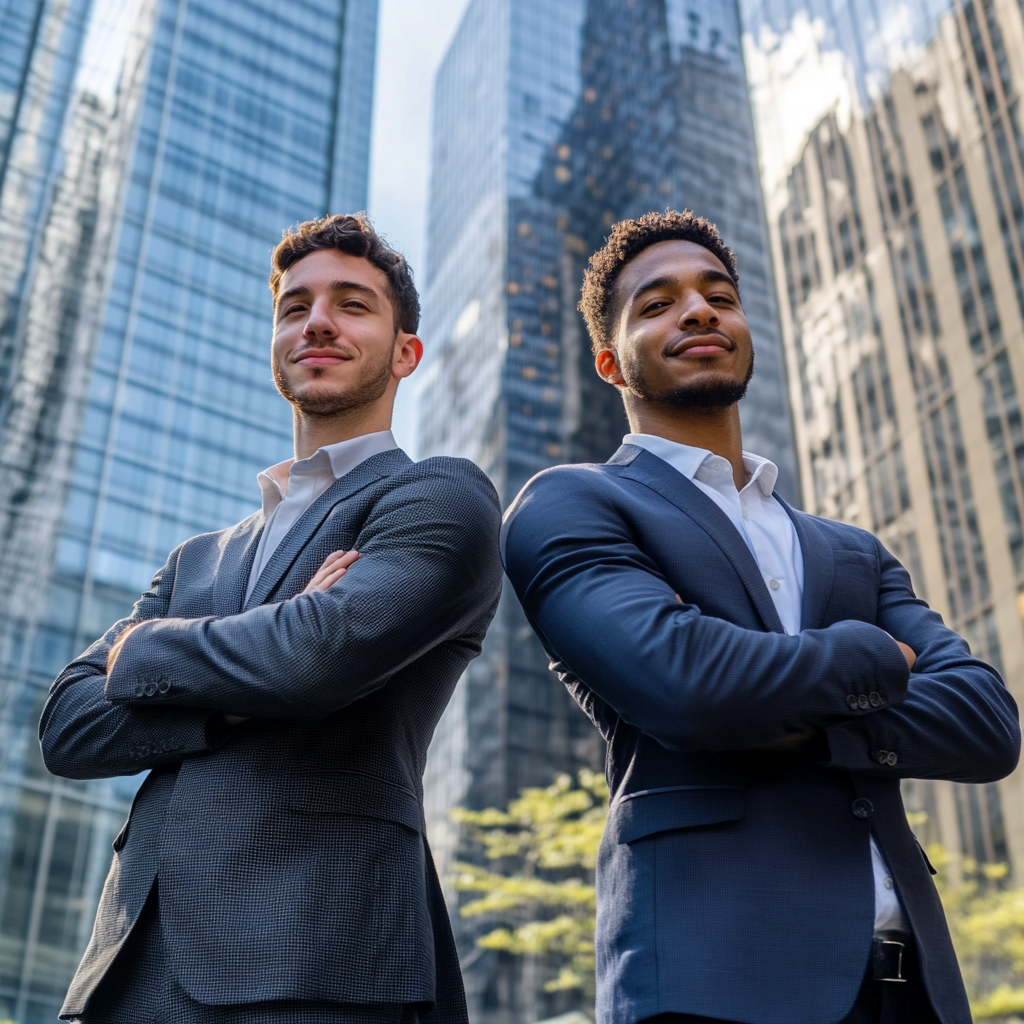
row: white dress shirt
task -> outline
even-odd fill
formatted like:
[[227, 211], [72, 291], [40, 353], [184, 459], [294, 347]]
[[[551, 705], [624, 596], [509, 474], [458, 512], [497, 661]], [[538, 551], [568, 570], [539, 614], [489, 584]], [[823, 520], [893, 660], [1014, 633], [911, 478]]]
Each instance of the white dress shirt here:
[[[664, 461], [690, 480], [723, 510], [748, 546], [760, 570], [785, 631], [792, 635], [800, 632], [804, 569], [798, 534], [789, 515], [772, 493], [779, 471], [769, 460], [745, 451], [741, 454], [748, 477], [745, 487], [737, 491], [729, 461], [706, 450], [682, 444], [655, 435], [627, 434], [622, 443], [641, 447]], [[874, 838], [869, 837], [875, 889], [875, 931], [908, 931], [890, 874]]]
[[371, 456], [396, 448], [397, 444], [391, 430], [367, 434], [318, 449], [313, 455], [301, 461], [285, 460], [259, 473], [257, 478], [262, 494], [265, 524], [249, 578], [246, 594], [247, 601], [263, 569], [285, 536], [318, 497], [338, 480]]

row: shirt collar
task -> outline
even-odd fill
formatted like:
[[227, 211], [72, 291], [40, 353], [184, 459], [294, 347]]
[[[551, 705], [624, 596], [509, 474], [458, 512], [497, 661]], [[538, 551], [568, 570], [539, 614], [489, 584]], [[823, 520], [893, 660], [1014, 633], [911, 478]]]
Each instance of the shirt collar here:
[[[692, 481], [705, 460], [718, 457], [708, 450], [672, 441], [660, 436], [640, 433], [624, 435], [622, 443], [641, 447], [666, 462], [683, 475]], [[751, 476], [743, 490], [755, 486], [765, 498], [771, 498], [778, 475], [778, 467], [769, 460], [748, 451], [742, 451], [745, 468]]]
[[290, 479], [293, 474], [306, 474], [317, 475], [328, 472], [337, 480], [344, 476], [364, 461], [372, 456], [398, 447], [391, 430], [386, 430], [363, 435], [320, 448], [305, 460], [289, 459], [269, 467], [258, 474], [257, 480], [262, 491], [264, 515], [269, 515], [287, 496]]

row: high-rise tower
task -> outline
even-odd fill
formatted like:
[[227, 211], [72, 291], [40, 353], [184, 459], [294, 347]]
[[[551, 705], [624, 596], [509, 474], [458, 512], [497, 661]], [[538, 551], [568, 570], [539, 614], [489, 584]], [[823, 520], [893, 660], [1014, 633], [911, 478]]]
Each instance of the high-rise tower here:
[[[1024, 437], [1019, 400], [1024, 383], [1024, 169], [1024, 6], [1017, 0], [936, 0], [915, 4], [850, 0], [844, 4], [742, 0], [747, 58], [760, 146], [804, 498], [809, 511], [858, 524], [878, 534], [909, 569], [918, 592], [1002, 674], [1019, 701], [1024, 697]], [[904, 793], [927, 840], [941, 839], [953, 855], [953, 871], [961, 859], [1012, 862], [1018, 883], [1024, 864], [1024, 803], [1020, 772], [997, 786], [907, 783]]]
[[[577, 303], [585, 263], [615, 221], [656, 209], [691, 207], [716, 222], [738, 255], [744, 302], [754, 334], [758, 369], [743, 411], [747, 445], [779, 463], [782, 493], [795, 498], [796, 481], [768, 245], [736, 6], [719, 0], [472, 0], [436, 78], [424, 323], [427, 362], [421, 371], [419, 456], [441, 453], [471, 457], [491, 475], [506, 505], [533, 473], [560, 462], [606, 460], [628, 430], [618, 393], [597, 378]], [[524, 786], [549, 783], [554, 772], [602, 764], [602, 741], [547, 668], [546, 658], [509, 590], [481, 655], [466, 674], [434, 740], [427, 778], [429, 828], [443, 872], [460, 839], [445, 817], [447, 807], [501, 805]], [[537, 996], [529, 983], [513, 980], [492, 955], [473, 951], [473, 934], [462, 934], [470, 1002], [479, 1021], [533, 1020], [560, 1005]]]
[[[0, 603], [0, 1015], [22, 1024], [53, 1020], [89, 933], [115, 835], [140, 779], [78, 783], [50, 778], [41, 764], [34, 732], [46, 689], [60, 667], [127, 611], [172, 547], [190, 535], [224, 527], [250, 513], [261, 500], [254, 474], [291, 451], [290, 414], [269, 379], [269, 252], [288, 224], [324, 213], [365, 208], [378, 0], [118, 0], [120, 26], [129, 17], [119, 86], [107, 101], [81, 91], [67, 93], [45, 200], [23, 228], [38, 253], [15, 326], [2, 337], [15, 358], [0, 410], [1, 571], [5, 582]], [[70, 31], [74, 0], [39, 0], [41, 27], [60, 7]], [[33, 81], [57, 58], [35, 58], [26, 75]]]
[[14, 342], [23, 313], [22, 296], [32, 277], [38, 239], [36, 227], [44, 213], [61, 164], [60, 140], [64, 129], [92, 0], [34, 0], [5, 6], [0, 12], [0, 409], [16, 364]]

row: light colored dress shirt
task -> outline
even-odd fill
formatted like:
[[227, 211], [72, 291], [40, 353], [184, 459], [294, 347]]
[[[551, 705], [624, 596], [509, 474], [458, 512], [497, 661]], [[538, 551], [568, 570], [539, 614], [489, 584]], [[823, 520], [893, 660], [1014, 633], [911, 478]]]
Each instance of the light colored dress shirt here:
[[391, 431], [387, 430], [363, 435], [321, 448], [304, 460], [285, 460], [259, 473], [257, 478], [262, 494], [265, 523], [249, 578], [246, 594], [247, 601], [262, 571], [285, 536], [312, 504], [335, 482], [372, 456], [398, 447]]
[[[729, 461], [706, 450], [682, 444], [654, 435], [627, 434], [622, 443], [641, 447], [666, 462], [693, 483], [723, 510], [748, 546], [760, 570], [785, 631], [792, 635], [800, 632], [804, 568], [799, 538], [792, 520], [773, 492], [779, 471], [771, 461], [744, 450], [742, 456], [748, 479], [744, 487], [737, 491]], [[869, 838], [875, 890], [875, 931], [908, 931], [889, 871], [874, 838]]]

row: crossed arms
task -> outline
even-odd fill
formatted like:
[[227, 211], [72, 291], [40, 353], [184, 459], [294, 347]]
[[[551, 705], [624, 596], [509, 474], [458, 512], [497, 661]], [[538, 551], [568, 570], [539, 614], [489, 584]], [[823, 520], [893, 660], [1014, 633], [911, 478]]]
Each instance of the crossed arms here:
[[[289, 600], [263, 605], [232, 616], [170, 617], [171, 600], [185, 545], [173, 552], [127, 620], [118, 623], [61, 673], [54, 684], [39, 725], [45, 764], [55, 774], [77, 779], [130, 774], [215, 749], [221, 716], [321, 718], [378, 690], [397, 672], [442, 642], [461, 639], [497, 600], [501, 575], [496, 542], [499, 518], [496, 494], [484, 475], [435, 469], [433, 474], [450, 475], [429, 488], [418, 478], [383, 495], [356, 540], [361, 559], [340, 585], [322, 587], [342, 565], [321, 565], [319, 585]], [[110, 674], [106, 664], [119, 639]], [[216, 543], [207, 536], [185, 544]]]
[[[876, 625], [852, 619], [791, 635], [743, 628], [680, 601], [598, 483], [591, 488], [582, 477], [573, 488], [542, 476], [531, 484], [528, 500], [516, 507], [505, 525], [505, 567], [530, 621], [551, 654], [617, 716], [674, 750], [731, 750], [769, 744], [816, 729], [828, 741], [827, 765], [887, 777], [940, 778], [979, 783], [1006, 776], [1016, 765], [1021, 741], [1015, 704], [995, 671], [970, 655], [967, 645], [913, 594], [908, 574], [875, 540], [880, 576]], [[851, 710], [848, 696], [884, 692], [885, 702]], [[873, 751], [898, 751], [897, 764], [879, 765]], [[894, 636], [918, 653], [914, 674]]]

